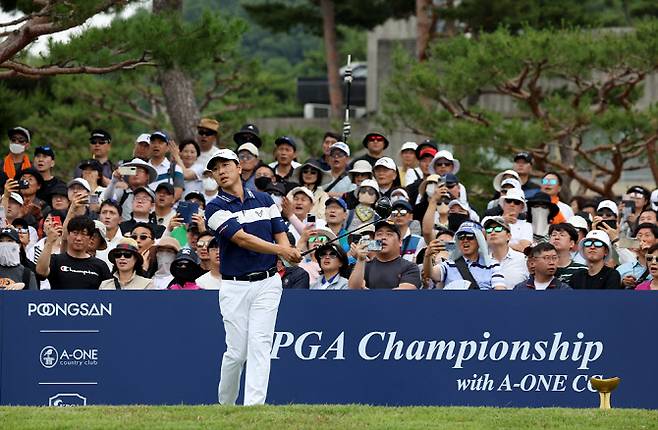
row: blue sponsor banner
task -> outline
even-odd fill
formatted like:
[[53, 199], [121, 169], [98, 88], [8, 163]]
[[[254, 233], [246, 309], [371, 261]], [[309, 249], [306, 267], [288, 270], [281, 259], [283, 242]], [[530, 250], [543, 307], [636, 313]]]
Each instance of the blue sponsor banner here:
[[[658, 295], [649, 292], [605, 291], [561, 291], [550, 293], [402, 291], [284, 291], [272, 351], [273, 358], [268, 403], [362, 403], [388, 405], [468, 405], [532, 407], [598, 407], [598, 396], [586, 383], [591, 376], [622, 377], [622, 382], [612, 396], [613, 407], [658, 408], [654, 388], [658, 383], [658, 370], [652, 363], [658, 352], [654, 328], [658, 326]], [[6, 292], [0, 294], [0, 404], [69, 406], [99, 404], [215, 404], [221, 359], [225, 346], [217, 292], [96, 292]]]

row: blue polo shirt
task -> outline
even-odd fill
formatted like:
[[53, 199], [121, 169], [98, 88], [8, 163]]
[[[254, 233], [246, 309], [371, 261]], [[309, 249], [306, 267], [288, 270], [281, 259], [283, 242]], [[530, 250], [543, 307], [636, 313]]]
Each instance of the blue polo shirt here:
[[276, 265], [276, 255], [258, 253], [241, 247], [231, 241], [232, 236], [240, 230], [274, 244], [274, 234], [287, 232], [287, 228], [276, 205], [269, 194], [244, 188], [244, 201], [222, 190], [206, 207], [205, 214], [208, 228], [213, 231], [219, 243], [221, 267], [221, 273], [226, 276], [242, 276], [250, 273], [268, 270]]

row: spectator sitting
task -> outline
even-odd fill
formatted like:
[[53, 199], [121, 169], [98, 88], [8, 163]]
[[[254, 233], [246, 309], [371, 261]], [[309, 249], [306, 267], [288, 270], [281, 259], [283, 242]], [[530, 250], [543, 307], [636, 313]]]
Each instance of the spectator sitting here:
[[[325, 220], [327, 227], [336, 237], [345, 235], [348, 231], [343, 227], [347, 218], [347, 205], [342, 198], [328, 198], [325, 203]], [[345, 252], [349, 251], [348, 237], [343, 237], [338, 241]]]
[[205, 198], [202, 193], [198, 192], [190, 192], [184, 196], [184, 201], [195, 203], [199, 206], [200, 210], [205, 210], [206, 205], [206, 201]]
[[75, 216], [68, 222], [66, 236], [66, 251], [60, 254], [52, 255], [53, 247], [63, 233], [63, 227], [58, 224], [52, 224], [46, 227], [47, 238], [43, 251], [39, 257], [36, 266], [36, 272], [39, 277], [48, 279], [51, 289], [98, 289], [102, 281], [111, 277], [108, 267], [103, 261], [88, 254], [89, 244], [95, 230], [95, 226], [92, 220], [84, 216]]
[[281, 136], [275, 140], [275, 161], [269, 164], [270, 167], [274, 169], [277, 182], [282, 182], [286, 187], [286, 191], [290, 190], [296, 186], [292, 179], [294, 170], [302, 164], [295, 161], [297, 148], [295, 141], [291, 137], [285, 136]]
[[324, 217], [325, 202], [329, 197], [321, 185], [331, 181], [330, 173], [320, 169], [319, 164], [314, 160], [309, 160], [295, 169], [292, 178], [297, 181], [300, 186], [310, 190], [313, 194], [313, 206], [310, 212], [318, 218], [323, 219]]
[[246, 142], [238, 147], [237, 152], [241, 169], [241, 175], [244, 186], [252, 191], [259, 191], [255, 184], [255, 171], [260, 163], [258, 148], [250, 142]]
[[412, 141], [407, 141], [401, 147], [400, 152], [401, 166], [398, 167], [398, 171], [401, 182], [401, 186], [405, 187], [412, 184], [418, 180], [423, 178], [423, 172], [418, 166], [418, 160], [416, 157], [416, 150], [418, 147], [417, 143]]
[[390, 197], [393, 190], [399, 188], [401, 185], [399, 174], [395, 161], [389, 157], [380, 157], [375, 163], [373, 170], [379, 189], [380, 196]]
[[182, 196], [185, 185], [182, 168], [174, 164], [173, 169], [171, 161], [165, 156], [169, 153], [178, 149], [175, 143], [170, 138], [168, 134], [164, 131], [159, 130], [152, 133], [150, 139], [151, 157], [149, 161], [150, 165], [154, 168], [157, 173], [157, 178], [149, 186], [154, 189], [159, 183], [166, 182], [172, 183], [175, 190], [175, 201], [179, 200]]
[[413, 221], [412, 205], [407, 200], [398, 200], [392, 205], [391, 220], [398, 228], [401, 234], [402, 239], [401, 254], [402, 258], [408, 261], [415, 262], [418, 252], [426, 246], [425, 241], [422, 236], [412, 234], [409, 227], [411, 222]]
[[193, 249], [185, 247], [180, 249], [175, 258], [171, 264], [170, 268], [173, 278], [166, 289], [175, 290], [197, 290], [201, 289], [194, 281], [204, 273], [199, 264], [199, 260], [197, 255]]
[[21, 218], [17, 218], [12, 222], [11, 226], [17, 230], [20, 247], [20, 264], [35, 273], [36, 267], [33, 261], [28, 258], [28, 251], [32, 249], [36, 242], [31, 242], [30, 236], [34, 230], [34, 237], [38, 239], [36, 232], [33, 227], [29, 226], [25, 220]]
[[371, 179], [367, 179], [362, 181], [360, 186], [357, 188], [358, 202], [357, 206], [351, 211], [346, 222], [347, 226], [347, 230], [352, 231], [358, 227], [373, 220], [376, 215], [373, 208], [380, 195], [377, 182]]
[[312, 191], [304, 187], [296, 187], [289, 192], [286, 198], [288, 202], [292, 202], [291, 211], [290, 215], [285, 204], [283, 206], [282, 215], [289, 221], [293, 228], [289, 229], [290, 233], [291, 231], [297, 240], [304, 227], [307, 217], [314, 205], [314, 197]]
[[[336, 238], [336, 237], [332, 231], [326, 228], [318, 228], [314, 225], [309, 224], [304, 229], [297, 242], [296, 246], [302, 253], [309, 249], [315, 249], [321, 246], [327, 242]], [[320, 267], [319, 262], [315, 257], [315, 253], [310, 253], [304, 257], [304, 260], [297, 265], [308, 272], [310, 285], [313, 285], [319, 277], [321, 268]]]
[[[352, 182], [347, 171], [347, 166], [349, 162], [349, 158], [351, 154], [349, 146], [343, 142], [335, 142], [329, 149], [330, 174], [331, 180], [322, 188], [331, 196], [336, 197], [340, 197], [345, 193], [353, 190], [355, 186]], [[321, 163], [319, 167], [324, 167]]]
[[151, 266], [156, 266], [150, 268], [149, 272], [153, 272], [153, 276], [154, 288], [160, 290], [167, 289], [168, 286], [173, 279], [171, 272], [171, 265], [181, 247], [178, 241], [170, 237], [162, 237], [153, 248], [154, 252], [150, 252]]
[[576, 244], [580, 243], [578, 234], [576, 230], [571, 224], [566, 223], [552, 224], [549, 228], [549, 241], [556, 249], [558, 256], [557, 269], [554, 276], [562, 282], [569, 284], [573, 275], [576, 273], [587, 269], [587, 265], [576, 262], [572, 257], [572, 251]]
[[[211, 290], [219, 290], [221, 285], [220, 261], [219, 254], [219, 244], [216, 238], [211, 238], [206, 247], [206, 251], [208, 255], [209, 271], [195, 280], [196, 284], [202, 289]], [[197, 247], [200, 251], [199, 255], [201, 255], [200, 241], [204, 239], [200, 239], [197, 243]]]
[[381, 241], [381, 251], [377, 252], [371, 261], [366, 262], [368, 251], [368, 243], [351, 244], [351, 252], [358, 257], [348, 283], [350, 289], [399, 289], [404, 290], [420, 288], [421, 284], [420, 273], [417, 264], [402, 259], [400, 255], [401, 235], [397, 226], [384, 220], [375, 223], [375, 240]]
[[654, 224], [658, 225], [658, 213], [657, 211], [650, 208], [645, 208], [647, 209], [642, 210], [638, 218], [638, 226], [647, 223]]
[[434, 239], [429, 243], [427, 247], [419, 252], [417, 258], [422, 257], [422, 280], [425, 288], [432, 289], [436, 287], [436, 286], [430, 275], [433, 267], [441, 262], [447, 261], [449, 257], [449, 253], [446, 249], [445, 244], [451, 241], [454, 245], [454, 233], [444, 228], [439, 228]]
[[519, 189], [512, 188], [506, 194], [500, 197], [500, 207], [504, 210], [502, 215], [508, 224], [511, 230], [511, 234], [510, 247], [516, 251], [522, 252], [526, 247], [531, 245], [533, 240], [533, 232], [532, 225], [526, 221], [518, 218], [527, 211], [527, 204], [523, 192]]
[[[42, 217], [42, 211], [45, 205], [44, 202], [37, 198], [37, 194], [43, 183], [43, 179], [41, 175], [33, 166], [20, 171], [16, 176], [16, 181], [19, 182], [19, 193], [23, 198], [23, 216], [30, 225], [36, 226]], [[24, 182], [26, 186], [20, 186], [21, 182]]]
[[165, 230], [164, 226], [153, 223], [151, 217], [151, 213], [154, 206], [155, 198], [155, 193], [148, 187], [140, 187], [134, 191], [134, 196], [132, 200], [132, 209], [129, 220], [121, 223], [120, 228], [124, 235], [129, 232], [132, 232], [138, 224], [147, 224], [152, 225], [151, 229], [154, 231], [153, 238], [154, 239], [160, 238]]
[[[332, 162], [331, 151], [332, 145], [341, 140], [341, 136], [335, 133], [329, 131], [324, 134], [322, 145], [322, 156], [321, 156], [314, 160], [317, 161], [321, 169], [327, 171], [332, 169]], [[349, 151], [348, 153], [347, 153], [349, 158]]]
[[164, 182], [158, 184], [155, 191], [155, 203], [154, 218], [158, 225], [166, 228], [174, 217], [176, 216], [176, 212], [173, 208], [175, 201], [175, 190], [172, 184]]
[[52, 206], [51, 200], [55, 187], [66, 187], [66, 183], [54, 176], [52, 172], [55, 165], [55, 154], [53, 150], [50, 146], [38, 146], [34, 152], [34, 167], [40, 174], [42, 176], [43, 182], [40, 188], [37, 192], [37, 198], [45, 202], [45, 205]]
[[512, 236], [511, 229], [507, 221], [504, 217], [486, 217], [483, 221], [483, 225], [488, 246], [492, 260], [500, 264], [500, 270], [505, 276], [505, 284], [507, 288], [511, 290], [518, 284], [528, 279], [529, 275], [526, 263], [526, 258], [524, 254], [513, 249], [509, 245]]
[[11, 224], [16, 218], [23, 218], [23, 206], [24, 202], [22, 196], [15, 192], [8, 191], [17, 187], [17, 183], [13, 180], [9, 179], [6, 184], [5, 191], [3, 195], [3, 206], [5, 210], [5, 219], [7, 224]]
[[138, 250], [136, 241], [130, 238], [123, 238], [109, 253], [108, 257], [113, 266], [113, 277], [102, 282], [99, 288], [101, 290], [142, 290], [154, 288], [153, 281], [142, 276], [143, 258]]
[[205, 170], [205, 165], [197, 161], [201, 153], [199, 145], [192, 139], [182, 141], [178, 146], [172, 144], [170, 147], [171, 156], [176, 165], [181, 168], [184, 180], [184, 196], [191, 192], [200, 192], [203, 190], [202, 183], [203, 173]]
[[102, 196], [105, 189], [103, 185], [104, 182], [103, 169], [100, 163], [97, 160], [91, 159], [89, 160], [84, 160], [77, 166], [81, 173], [81, 177], [86, 180], [90, 187], [89, 193], [94, 194], [98, 196]]
[[50, 206], [52, 210], [59, 210], [65, 213], [67, 212], [70, 205], [70, 202], [68, 198], [68, 191], [67, 187], [65, 183], [59, 183], [50, 190]]
[[514, 164], [513, 169], [518, 174], [522, 189], [527, 200], [533, 198], [536, 193], [540, 191], [540, 186], [529, 179], [532, 172], [533, 164], [533, 158], [531, 154], [527, 152], [519, 152], [513, 157]]
[[615, 270], [605, 265], [606, 262], [610, 256], [610, 240], [608, 236], [605, 232], [598, 230], [591, 230], [580, 244], [580, 249], [586, 260], [588, 266], [587, 271], [579, 271], [572, 276], [570, 286], [575, 289], [621, 289], [621, 279], [619, 273]]
[[[109, 159], [109, 155], [112, 147], [111, 144], [112, 139], [110, 133], [101, 129], [95, 129], [91, 131], [89, 140], [91, 157], [90, 158], [95, 160], [102, 166], [102, 186], [107, 186], [110, 182], [114, 168], [112, 163]], [[82, 177], [82, 173], [79, 167], [74, 171], [74, 177], [77, 178]]]
[[365, 179], [373, 179], [373, 169], [371, 164], [365, 160], [358, 160], [353, 165], [349, 173], [350, 180], [354, 186], [354, 190], [344, 193], [342, 197], [348, 205], [348, 209], [354, 209], [358, 204], [358, 188]]
[[[133, 203], [133, 191], [141, 188], [146, 187], [157, 179], [158, 175], [154, 167], [140, 158], [136, 158], [131, 161], [123, 164], [113, 174], [112, 179], [101, 197], [102, 200], [112, 199], [118, 202], [122, 209], [123, 219], [127, 221], [130, 219]], [[129, 169], [134, 169], [133, 174], [122, 176], [119, 170], [122, 168]]]
[[255, 170], [254, 179], [254, 183], [258, 191], [264, 191], [271, 184], [280, 184], [284, 189], [283, 193], [285, 196], [285, 185], [282, 183], [277, 183], [276, 176], [274, 169], [268, 165], [261, 162], [261, 163]]
[[[87, 250], [89, 255], [97, 257], [97, 251], [103, 251], [107, 249], [106, 228], [102, 222], [98, 220], [93, 220], [95, 227]], [[109, 263], [108, 266], [109, 269]]]
[[560, 211], [558, 206], [551, 201], [551, 197], [546, 193], [539, 191], [532, 197], [526, 203], [528, 209], [526, 218], [527, 222], [531, 223], [533, 230], [533, 242], [548, 241], [548, 232], [549, 224], [556, 224], [558, 223], [553, 221], [555, 220]]
[[471, 209], [469, 203], [457, 199], [453, 199], [448, 204], [448, 229], [452, 231], [457, 231], [463, 222], [470, 221], [479, 222], [479, 217], [476, 212]]
[[205, 231], [199, 234], [196, 244], [195, 250], [199, 259], [199, 263], [202, 270], [205, 272], [210, 271], [212, 266], [211, 257], [209, 253], [209, 246], [214, 236], [210, 231]]
[[648, 279], [651, 280], [651, 276], [646, 258], [647, 251], [658, 242], [658, 227], [656, 224], [646, 223], [638, 226], [636, 233], [636, 238], [639, 242], [639, 248], [631, 250], [636, 255], [636, 260], [621, 265], [616, 268], [620, 275], [623, 287], [627, 289], [634, 289], [639, 284]]
[[142, 256], [145, 263], [144, 270], [148, 270], [148, 262], [150, 262], [150, 253], [157, 239], [154, 233], [154, 225], [150, 223], [136, 223], [130, 233], [130, 237], [137, 242], [139, 251]]
[[558, 259], [557, 251], [553, 245], [549, 243], [543, 242], [533, 247], [528, 258], [534, 259], [534, 273], [529, 279], [518, 284], [514, 288], [514, 290], [522, 291], [533, 290], [558, 290], [571, 289], [571, 287], [558, 279], [555, 275]]
[[0, 228], [0, 281], [1, 289], [12, 290], [20, 290], [24, 289], [37, 290], [37, 283], [34, 273], [28, 268], [21, 264], [20, 240], [17, 230], [11, 227]]
[[348, 285], [347, 272], [349, 268], [348, 264], [347, 255], [340, 245], [334, 243], [318, 247], [315, 252], [315, 259], [319, 262], [321, 270], [321, 276], [315, 282], [310, 285], [310, 289], [317, 290], [337, 290], [348, 289]]
[[436, 142], [432, 140], [428, 139], [419, 144], [415, 151], [415, 155], [418, 161], [418, 168], [422, 174], [420, 178], [411, 183], [407, 183], [406, 188], [410, 202], [418, 202], [419, 189], [424, 180], [432, 174], [430, 171], [430, 166], [434, 158], [438, 151]]
[[362, 145], [367, 149], [367, 153], [353, 161], [352, 166], [358, 161], [361, 160], [367, 161], [373, 168], [375, 164], [384, 154], [385, 149], [389, 146], [389, 141], [384, 135], [376, 132], [366, 134], [362, 141]]
[[[450, 289], [468, 286], [467, 288], [484, 290], [497, 289], [506, 289], [505, 277], [500, 268], [500, 264], [490, 259], [488, 248], [480, 224], [468, 221], [461, 224], [455, 235], [457, 243], [457, 248], [451, 255], [448, 261], [440, 263], [433, 267], [430, 275], [433, 280]], [[437, 250], [442, 251], [446, 246], [438, 246]]]
[[635, 289], [638, 290], [658, 290], [658, 244], [655, 244], [647, 250], [646, 255], [646, 262], [648, 270], [652, 279], [639, 283]]
[[150, 133], [142, 133], [136, 138], [133, 150], [133, 159], [137, 158], [142, 160], [146, 162], [150, 159], [151, 155], [150, 144]]
[[218, 189], [219, 187], [210, 170], [204, 170], [203, 175], [202, 183], [203, 191], [203, 196], [206, 202], [212, 201], [218, 194]]
[[[619, 211], [616, 203], [611, 200], [603, 200], [598, 204], [596, 214], [593, 218], [592, 223], [592, 230], [603, 230], [610, 239], [612, 247], [611, 252], [611, 258], [608, 263], [613, 264], [617, 260], [622, 264], [636, 261], [636, 255], [631, 251], [625, 248], [618, 247], [618, 242], [620, 226], [618, 221]], [[632, 233], [632, 231], [626, 231], [624, 234]]]
[[552, 172], [546, 172], [542, 178], [541, 187], [541, 191], [549, 195], [552, 203], [556, 204], [559, 208], [559, 212], [553, 219], [552, 223], [562, 223], [574, 215], [573, 211], [569, 205], [561, 201], [559, 195], [563, 183], [562, 178], [558, 173]]

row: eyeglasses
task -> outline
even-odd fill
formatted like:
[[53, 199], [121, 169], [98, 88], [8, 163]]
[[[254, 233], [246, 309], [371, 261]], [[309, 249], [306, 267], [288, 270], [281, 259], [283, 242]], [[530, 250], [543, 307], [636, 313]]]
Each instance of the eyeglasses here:
[[318, 174], [317, 170], [316, 170], [312, 168], [302, 169], [302, 174]]
[[133, 255], [134, 254], [128, 251], [119, 251], [115, 253], [116, 257], [117, 258], [121, 258], [130, 259]]
[[321, 255], [320, 256], [321, 259], [327, 258], [332, 259], [336, 259], [338, 258], [338, 254], [335, 252], [329, 252]]
[[147, 203], [153, 200], [149, 197], [151, 196], [140, 196], [138, 197], [133, 197], [133, 200], [137, 202], [143, 203]]
[[144, 234], [139, 235], [135, 234], [134, 234], [130, 237], [134, 240], [140, 240], [145, 241], [143, 240], [148, 240], [152, 239], [151, 236]]
[[324, 243], [328, 241], [328, 238], [325, 236], [311, 236], [308, 240], [309, 243]]
[[249, 153], [245, 153], [247, 154], [241, 154], [237, 157], [242, 161], [248, 161], [252, 160], [256, 158], [253, 154]]
[[90, 145], [102, 145], [107, 144], [110, 142], [106, 140], [96, 139], [92, 139], [94, 140], [90, 140]]
[[461, 241], [471, 240], [475, 240], [476, 238], [475, 234], [471, 233], [460, 233], [456, 235], [456, 238]]
[[399, 216], [404, 216], [410, 213], [409, 212], [407, 209], [399, 209], [397, 210], [393, 210], [391, 213], [391, 215], [396, 217]]
[[358, 192], [361, 193], [365, 193], [373, 196], [377, 194], [375, 190], [373, 189], [367, 188], [363, 188]]
[[214, 131], [205, 129], [200, 129], [199, 128], [198, 133], [200, 136], [212, 136], [216, 134]]
[[537, 259], [541, 259], [545, 262], [548, 263], [553, 262], [557, 262], [559, 259], [560, 258], [556, 255], [544, 255], [546, 256], [536, 257], [533, 258]]
[[606, 246], [604, 242], [597, 240], [587, 240], [583, 242], [583, 246], [586, 247], [590, 247], [595, 246], [593, 247], [600, 248]]
[[542, 185], [556, 185], [558, 184], [558, 180], [556, 179], [548, 179], [544, 178], [543, 180], [542, 178]]
[[26, 144], [27, 142], [28, 141], [24, 138], [20, 137], [11, 137], [10, 140], [13, 143]]
[[452, 166], [454, 164], [451, 162], [437, 162], [436, 161], [435, 166], [446, 167]]
[[210, 241], [205, 241], [201, 240], [203, 241], [197, 241], [197, 248], [207, 248], [210, 243]]
[[509, 199], [505, 199], [504, 201], [507, 205], [508, 204], [519, 206], [522, 206], [523, 204], [523, 202], [518, 200]]
[[650, 264], [655, 262], [658, 263], [658, 255], [648, 255], [645, 257], [646, 259], [647, 264]]
[[503, 226], [497, 226], [493, 227], [489, 227], [485, 229], [486, 233], [488, 233], [497, 232], [497, 233], [501, 232], [505, 230]]

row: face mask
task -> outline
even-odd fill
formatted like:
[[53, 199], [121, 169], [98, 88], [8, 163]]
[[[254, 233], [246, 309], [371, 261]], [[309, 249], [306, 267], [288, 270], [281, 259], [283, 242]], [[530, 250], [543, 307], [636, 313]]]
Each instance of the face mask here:
[[272, 195], [271, 196], [279, 211], [281, 211], [282, 205], [282, 201], [283, 197], [282, 196]]
[[20, 247], [18, 243], [6, 242], [0, 242], [0, 266], [17, 266], [20, 262], [20, 258], [19, 249]]
[[158, 272], [163, 273], [170, 273], [170, 267], [175, 258], [174, 254], [170, 252], [159, 252], [156, 256], [158, 267]]
[[436, 190], [436, 185], [435, 183], [431, 183], [426, 186], [426, 193], [428, 197], [432, 197]]
[[456, 232], [463, 222], [471, 220], [470, 219], [469, 215], [465, 214], [457, 213], [448, 213], [448, 227], [450, 231]]
[[377, 197], [374, 195], [368, 193], [362, 192], [364, 193], [359, 193], [358, 197], [359, 203], [366, 205], [373, 205], [375, 202]]
[[210, 192], [214, 191], [218, 189], [218, 185], [216, 181], [212, 178], [207, 177], [202, 180], [204, 191]]
[[265, 176], [261, 176], [254, 179], [254, 183], [257, 188], [262, 191], [264, 191], [267, 186], [271, 183], [271, 179], [269, 177]]
[[15, 155], [21, 154], [25, 152], [25, 146], [21, 144], [11, 143], [9, 145], [9, 149], [12, 154], [17, 154]]
[[542, 208], [536, 207], [531, 209], [532, 225], [534, 234], [540, 236], [546, 236], [548, 233], [548, 217], [551, 211], [547, 208]]

